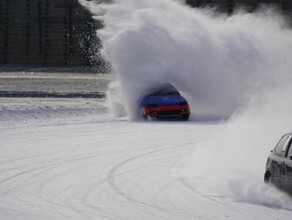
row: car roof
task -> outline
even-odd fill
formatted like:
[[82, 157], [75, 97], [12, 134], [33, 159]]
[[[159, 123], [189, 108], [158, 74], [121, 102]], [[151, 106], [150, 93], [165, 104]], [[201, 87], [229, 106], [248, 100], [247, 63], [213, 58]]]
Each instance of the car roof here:
[[290, 133], [286, 133], [281, 136], [283, 136], [290, 135], [291, 137], [292, 133], [291, 131]]

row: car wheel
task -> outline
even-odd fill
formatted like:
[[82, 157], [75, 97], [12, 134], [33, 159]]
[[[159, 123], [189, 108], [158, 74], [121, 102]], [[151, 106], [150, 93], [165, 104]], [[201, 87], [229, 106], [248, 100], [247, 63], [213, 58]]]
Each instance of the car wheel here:
[[138, 113], [139, 117], [144, 118], [142, 119], [147, 119], [147, 116], [145, 114], [144, 109], [142, 106], [140, 109], [139, 107]]
[[153, 121], [157, 118], [153, 117], [147, 115], [147, 119], [150, 121]]
[[181, 115], [182, 120], [187, 121], [189, 120], [189, 115]]
[[268, 184], [272, 183], [271, 182], [271, 176], [270, 172], [266, 172], [264, 176], [264, 182]]

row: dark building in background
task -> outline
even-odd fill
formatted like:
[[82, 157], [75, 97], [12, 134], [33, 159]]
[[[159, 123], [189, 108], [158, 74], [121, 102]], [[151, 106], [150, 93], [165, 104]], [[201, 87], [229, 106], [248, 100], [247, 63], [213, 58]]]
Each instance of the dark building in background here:
[[93, 20], [89, 12], [82, 7], [77, 0], [0, 0], [0, 64], [5, 65], [30, 65], [53, 66], [75, 66], [102, 65], [102, 61], [98, 54], [100, 43], [95, 33], [96, 29], [101, 28], [101, 23]]

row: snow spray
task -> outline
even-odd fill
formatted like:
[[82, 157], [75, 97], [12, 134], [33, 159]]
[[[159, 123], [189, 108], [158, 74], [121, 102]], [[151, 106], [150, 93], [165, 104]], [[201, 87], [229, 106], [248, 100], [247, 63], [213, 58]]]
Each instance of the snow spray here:
[[[290, 113], [292, 96], [291, 86], [292, 78], [292, 41], [291, 30], [287, 26], [284, 19], [274, 10], [267, 8], [262, 8], [254, 13], [239, 11], [230, 16], [220, 15], [209, 9], [195, 9], [188, 6], [182, 1], [168, 0], [117, 0], [109, 4], [98, 4], [99, 1], [79, 1], [92, 12], [96, 17], [104, 22], [105, 27], [96, 33], [103, 43], [102, 54], [111, 63], [113, 71], [117, 78], [116, 88], [111, 90], [121, 92], [120, 103], [115, 109], [133, 119], [136, 115], [140, 99], [147, 94], [150, 90], [168, 82], [173, 84], [189, 101], [193, 116], [212, 115], [226, 116], [230, 117], [225, 134], [220, 143], [201, 149], [201, 154], [209, 154], [208, 158], [198, 156], [196, 151], [184, 170], [190, 175], [207, 178], [209, 185], [218, 186], [219, 182], [228, 188], [223, 192], [217, 187], [217, 191], [238, 200], [262, 204], [267, 200], [270, 206], [277, 205], [283, 208], [292, 208], [292, 203], [278, 201], [286, 201], [278, 192], [272, 193], [262, 185], [265, 161], [269, 153], [282, 134], [291, 131], [292, 118]], [[218, 167], [212, 179], [206, 177], [205, 173], [214, 173], [214, 166]], [[199, 166], [200, 170], [194, 168]]]
[[98, 4], [94, 1], [83, 3], [96, 17], [104, 22], [105, 27], [97, 32], [103, 43], [102, 54], [111, 64], [120, 84], [123, 102], [127, 115], [134, 119], [137, 112], [139, 101], [149, 90], [169, 82], [173, 84], [188, 98], [194, 115], [206, 114], [231, 115], [235, 110], [244, 105], [251, 95], [258, 92], [259, 88], [275, 85], [275, 83], [283, 83], [275, 81], [280, 75], [287, 80], [291, 78], [290, 70], [292, 65], [291, 58], [291, 52], [288, 48], [292, 48], [292, 42], [289, 31], [282, 26], [286, 25], [280, 16], [270, 10], [263, 10], [254, 14], [239, 12], [230, 17], [224, 16], [215, 16], [211, 10], [202, 10], [190, 8], [181, 1], [165, 0], [115, 0], [112, 4]]

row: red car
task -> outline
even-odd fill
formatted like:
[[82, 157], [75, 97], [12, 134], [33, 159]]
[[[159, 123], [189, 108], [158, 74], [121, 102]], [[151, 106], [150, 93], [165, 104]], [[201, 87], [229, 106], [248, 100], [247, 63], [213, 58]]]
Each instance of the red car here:
[[184, 97], [180, 95], [180, 93], [170, 84], [168, 84], [163, 87], [157, 91], [147, 96], [142, 99], [140, 104], [142, 108], [144, 117], [153, 118], [179, 118], [185, 120], [189, 120], [190, 110], [188, 103]]

